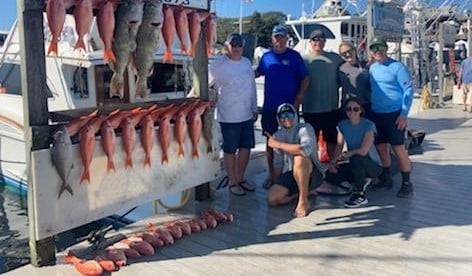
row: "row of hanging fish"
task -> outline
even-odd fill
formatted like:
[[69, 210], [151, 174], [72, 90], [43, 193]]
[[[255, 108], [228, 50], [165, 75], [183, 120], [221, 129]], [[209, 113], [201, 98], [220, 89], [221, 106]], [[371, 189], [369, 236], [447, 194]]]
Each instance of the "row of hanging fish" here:
[[146, 226], [144, 230], [136, 233], [108, 247], [104, 250], [99, 252], [94, 252], [93, 257], [89, 258], [80, 258], [70, 252], [64, 257], [64, 262], [73, 264], [76, 270], [83, 275], [88, 275], [92, 276], [105, 274], [109, 276], [111, 272], [119, 270], [120, 268], [129, 264], [128, 259], [133, 259], [138, 260], [143, 256], [154, 256], [159, 249], [165, 246], [174, 244], [175, 241], [185, 236], [215, 228], [218, 224], [233, 221], [233, 215], [229, 213], [221, 212], [213, 210], [209, 210], [202, 213], [199, 218], [184, 218], [157, 225], [150, 223]]
[[[164, 63], [173, 62], [172, 48], [176, 33], [180, 43], [181, 53], [193, 56], [195, 52], [195, 47], [202, 29], [202, 22], [205, 21], [204, 27], [206, 35], [207, 54], [211, 55], [212, 44], [216, 31], [216, 14], [205, 11], [199, 11], [181, 6], [164, 5], [161, 0], [48, 0], [46, 7], [48, 24], [52, 37], [47, 54], [58, 54], [58, 40], [65, 22], [66, 10], [73, 8], [76, 27], [78, 37], [74, 49], [85, 49], [84, 36], [89, 32], [93, 21], [93, 9], [97, 10], [96, 20], [99, 34], [104, 46], [104, 59], [109, 65], [113, 72], [110, 88], [110, 97], [117, 96], [122, 99], [124, 95], [124, 73], [129, 64], [137, 76], [135, 97], [147, 98], [147, 79], [151, 72], [155, 54], [158, 49], [159, 41], [162, 35], [166, 47], [163, 59]], [[186, 45], [189, 40], [191, 45]]]
[[161, 148], [162, 155], [161, 164], [169, 163], [168, 152], [170, 142], [171, 119], [174, 123], [174, 138], [178, 145], [178, 157], [184, 156], [184, 144], [188, 132], [192, 148], [192, 159], [199, 158], [198, 146], [202, 132], [208, 146], [207, 153], [212, 152], [212, 121], [203, 115], [206, 109], [211, 109], [212, 102], [191, 99], [178, 105], [172, 104], [160, 107], [154, 105], [145, 109], [138, 108], [120, 111], [116, 110], [107, 115], [99, 115], [95, 112], [76, 119], [58, 128], [53, 135], [53, 142], [51, 150], [51, 160], [57, 171], [62, 183], [59, 190], [58, 198], [66, 191], [73, 195], [69, 177], [72, 170], [74, 157], [72, 147], [71, 136], [78, 134], [79, 138], [80, 153], [83, 166], [83, 171], [80, 182], [90, 182], [90, 167], [96, 145], [96, 134], [100, 132], [100, 140], [103, 151], [107, 158], [107, 172], [116, 171], [114, 160], [116, 141], [115, 129], [120, 128], [122, 144], [125, 155], [125, 168], [133, 168], [133, 155], [137, 137], [136, 126], [140, 126], [139, 138], [144, 151], [143, 166], [151, 166], [151, 157], [155, 132], [155, 124], [159, 125], [157, 131], [158, 142]]

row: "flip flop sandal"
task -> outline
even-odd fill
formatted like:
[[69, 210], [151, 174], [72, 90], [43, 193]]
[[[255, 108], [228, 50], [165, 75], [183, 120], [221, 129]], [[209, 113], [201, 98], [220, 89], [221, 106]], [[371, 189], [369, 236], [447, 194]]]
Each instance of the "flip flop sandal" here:
[[[242, 196], [246, 195], [245, 191], [242, 188], [242, 187], [237, 184], [231, 184], [233, 185], [229, 185], [229, 189], [230, 193], [236, 196]], [[236, 189], [239, 188], [241, 189]]]
[[244, 190], [246, 191], [253, 192], [255, 191], [255, 186], [249, 183], [245, 180], [244, 180], [240, 182], [239, 181], [239, 186]]

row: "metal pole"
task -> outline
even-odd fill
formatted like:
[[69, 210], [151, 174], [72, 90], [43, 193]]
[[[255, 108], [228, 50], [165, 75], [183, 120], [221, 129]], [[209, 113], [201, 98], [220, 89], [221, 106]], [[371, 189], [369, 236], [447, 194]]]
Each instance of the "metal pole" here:
[[243, 1], [245, 0], [240, 0], [240, 9], [239, 24], [239, 34], [242, 34], [242, 30], [243, 18]]
[[440, 23], [439, 26], [439, 39], [438, 60], [438, 94], [439, 102], [442, 103], [444, 95], [444, 73], [443, 69], [444, 59], [444, 55], [443, 51], [444, 47], [444, 23]]

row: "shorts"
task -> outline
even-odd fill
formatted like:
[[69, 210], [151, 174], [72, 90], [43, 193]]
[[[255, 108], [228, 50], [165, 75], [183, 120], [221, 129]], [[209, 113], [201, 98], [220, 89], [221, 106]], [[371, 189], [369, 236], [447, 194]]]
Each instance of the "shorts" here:
[[465, 83], [467, 84], [463, 84], [462, 89], [464, 94], [468, 94], [472, 89], [472, 83]]
[[262, 110], [261, 120], [262, 132], [264, 136], [266, 131], [267, 132], [272, 135], [278, 130], [279, 126], [277, 119], [277, 113], [276, 111], [266, 110]]
[[[297, 183], [296, 182], [293, 175], [293, 171], [292, 170], [284, 173], [280, 175], [277, 179], [275, 183], [279, 185], [288, 189], [288, 196], [290, 196], [298, 193], [299, 192]], [[309, 191], [316, 188], [320, 186], [323, 179], [323, 175], [316, 166], [317, 165], [313, 164], [313, 170], [310, 177], [309, 187]]]
[[223, 149], [224, 153], [234, 154], [238, 148], [254, 148], [255, 144], [254, 125], [253, 120], [243, 121], [245, 122], [235, 123], [228, 123], [220, 122], [221, 130], [223, 138]]
[[303, 113], [304, 121], [310, 124], [314, 129], [317, 138], [321, 130], [323, 135], [324, 140], [330, 143], [337, 143], [337, 125], [339, 121], [340, 115], [340, 109], [328, 112], [314, 113]]
[[388, 113], [377, 113], [372, 111], [371, 116], [371, 120], [375, 123], [377, 130], [377, 134], [375, 138], [375, 144], [383, 144], [388, 143], [393, 146], [402, 145], [404, 144], [405, 136], [405, 130], [398, 130], [395, 123], [397, 119], [401, 112], [401, 110], [396, 111]]

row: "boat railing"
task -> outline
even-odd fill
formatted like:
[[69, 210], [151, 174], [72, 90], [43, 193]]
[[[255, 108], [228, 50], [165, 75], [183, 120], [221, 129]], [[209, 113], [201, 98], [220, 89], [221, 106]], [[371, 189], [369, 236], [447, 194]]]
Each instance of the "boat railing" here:
[[17, 21], [16, 19], [7, 37], [3, 46], [4, 50], [0, 59], [0, 68], [3, 66], [4, 62], [5, 59], [8, 52], [8, 49], [10, 46], [13, 35], [17, 28]]

